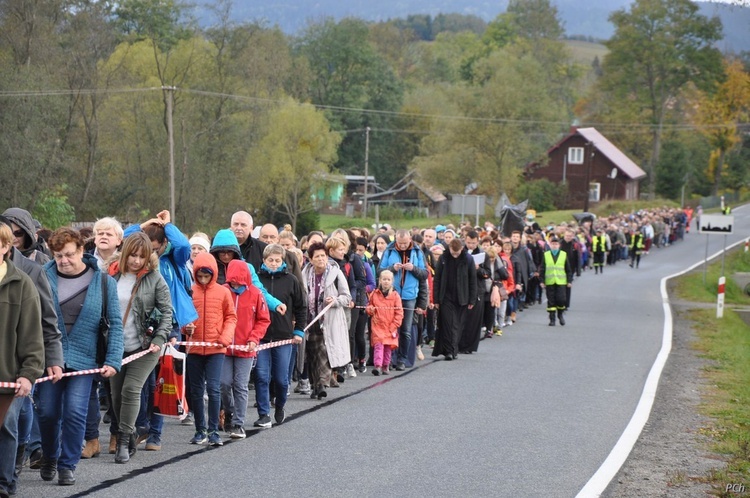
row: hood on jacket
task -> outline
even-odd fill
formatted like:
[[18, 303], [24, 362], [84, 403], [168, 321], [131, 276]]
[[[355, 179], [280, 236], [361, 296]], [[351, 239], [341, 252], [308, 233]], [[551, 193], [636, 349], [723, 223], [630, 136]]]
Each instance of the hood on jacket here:
[[228, 266], [226, 276], [226, 283], [236, 283], [243, 286], [251, 286], [251, 275], [247, 263], [241, 260], [232, 260]]
[[28, 211], [20, 208], [9, 208], [2, 214], [6, 219], [20, 227], [25, 233], [25, 239], [24, 250], [29, 248], [37, 242], [36, 230], [32, 216]]
[[218, 253], [222, 251], [231, 251], [236, 255], [236, 259], [243, 259], [241, 250], [235, 234], [229, 229], [222, 229], [217, 232], [215, 236], [209, 252], [216, 257], [218, 257]]
[[269, 268], [263, 263], [259, 271], [261, 273], [273, 275], [284, 273], [288, 273], [288, 270], [286, 262], [282, 262], [282, 263], [276, 271], [273, 271]]
[[216, 283], [218, 276], [218, 267], [215, 258], [211, 254], [205, 253], [199, 253], [195, 259], [193, 266], [193, 277], [197, 283], [197, 273], [200, 269], [207, 268], [211, 270], [212, 274], [211, 279], [209, 282], [208, 287]]

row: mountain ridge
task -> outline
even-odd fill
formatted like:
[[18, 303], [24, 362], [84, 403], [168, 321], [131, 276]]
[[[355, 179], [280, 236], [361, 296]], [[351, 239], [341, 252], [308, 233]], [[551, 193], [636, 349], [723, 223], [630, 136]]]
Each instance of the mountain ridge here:
[[[231, 19], [238, 23], [262, 21], [271, 27], [275, 25], [290, 35], [298, 34], [310, 20], [314, 21], [329, 17], [339, 20], [346, 17], [355, 17], [375, 22], [421, 14], [437, 15], [455, 13], [477, 16], [488, 22], [507, 9], [508, 0], [435, 0], [427, 3], [422, 0], [382, 0], [378, 2], [363, 0], [350, 0], [346, 2], [339, 0], [318, 0], [314, 2], [293, 2], [289, 0], [266, 0], [265, 2], [234, 4]], [[608, 18], [613, 11], [628, 7], [632, 2], [628, 0], [600, 0], [596, 2], [587, 2], [584, 9], [581, 0], [559, 0], [553, 3], [557, 7], [567, 35], [591, 37], [598, 40], [608, 40], [615, 30]], [[725, 36], [719, 45], [720, 50], [737, 52], [750, 49], [750, 37], [746, 36], [747, 28], [750, 24], [750, 7], [703, 1], [697, 1], [701, 14], [711, 17], [717, 15], [723, 23]], [[213, 16], [207, 8], [198, 8], [196, 13], [200, 19], [210, 20]]]

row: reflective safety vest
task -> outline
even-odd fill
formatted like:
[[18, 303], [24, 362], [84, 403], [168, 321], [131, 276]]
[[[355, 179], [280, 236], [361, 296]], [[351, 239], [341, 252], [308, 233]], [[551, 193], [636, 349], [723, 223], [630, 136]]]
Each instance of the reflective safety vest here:
[[560, 250], [557, 257], [557, 261], [555, 262], [551, 251], [546, 251], [544, 255], [545, 261], [545, 285], [567, 285], [566, 266], [567, 255], [564, 251]]
[[606, 247], [606, 236], [602, 235], [600, 236], [596, 236], [592, 237], [592, 252], [606, 252], [607, 248]]

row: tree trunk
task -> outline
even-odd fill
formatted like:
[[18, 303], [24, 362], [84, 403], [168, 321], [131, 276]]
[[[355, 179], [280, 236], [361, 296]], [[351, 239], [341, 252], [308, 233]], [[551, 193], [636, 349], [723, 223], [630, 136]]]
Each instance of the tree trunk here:
[[712, 196], [719, 196], [719, 189], [721, 181], [721, 175], [722, 175], [726, 152], [724, 148], [720, 148], [716, 166], [714, 174], [714, 183], [712, 187]]

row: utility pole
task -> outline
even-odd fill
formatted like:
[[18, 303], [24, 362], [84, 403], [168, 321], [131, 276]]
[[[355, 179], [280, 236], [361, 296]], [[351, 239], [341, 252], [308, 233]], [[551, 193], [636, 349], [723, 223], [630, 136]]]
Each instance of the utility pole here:
[[369, 154], [369, 138], [370, 128], [369, 126], [365, 128], [366, 135], [365, 152], [365, 169], [364, 188], [363, 211], [363, 217], [366, 218], [368, 210], [368, 186]]
[[593, 158], [593, 142], [587, 142], [584, 148], [584, 152], [586, 155], [585, 159], [586, 161], [586, 172], [585, 191], [584, 206], [583, 211], [588, 213], [589, 209], [590, 187], [590, 182], [591, 170]]
[[175, 87], [168, 86], [170, 87], [161, 87], [166, 93], [166, 121], [168, 137], [169, 157], [170, 200], [170, 212], [172, 220], [176, 220], [176, 206], [175, 183], [174, 143], [173, 116], [173, 99]]

